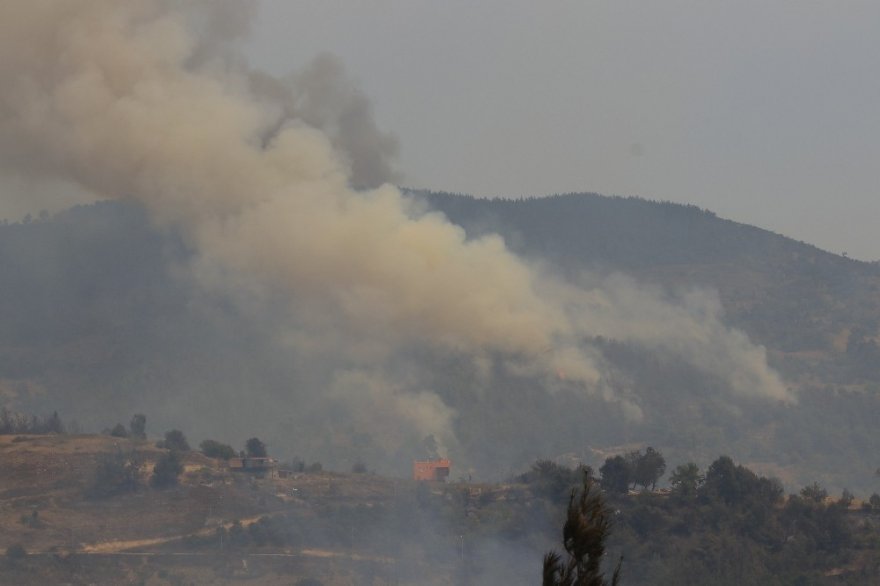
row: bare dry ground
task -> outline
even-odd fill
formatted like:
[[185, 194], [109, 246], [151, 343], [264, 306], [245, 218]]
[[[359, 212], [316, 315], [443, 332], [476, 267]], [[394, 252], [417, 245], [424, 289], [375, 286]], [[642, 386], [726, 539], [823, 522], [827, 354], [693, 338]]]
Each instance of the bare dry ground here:
[[[230, 529], [234, 523], [245, 528], [262, 518], [288, 514], [309, 516], [324, 507], [340, 503], [368, 507], [394, 499], [398, 490], [413, 489], [411, 481], [387, 479], [368, 474], [346, 475], [329, 473], [295, 474], [287, 478], [261, 478], [229, 472], [221, 462], [191, 451], [184, 456], [185, 471], [178, 486], [164, 491], [149, 487], [147, 480], [157, 458], [164, 452], [150, 442], [103, 436], [30, 436], [0, 436], [0, 553], [13, 545], [21, 545], [29, 555], [16, 561], [9, 556], [0, 559], [0, 583], [29, 584], [59, 583], [80, 584], [293, 584], [310, 577], [318, 577], [325, 586], [363, 583], [363, 576], [372, 576], [370, 584], [392, 583], [397, 561], [368, 551], [311, 546], [305, 542], [301, 548], [265, 547], [248, 551], [187, 547], [193, 538], [210, 539], [221, 528]], [[118, 451], [135, 451], [144, 459], [141, 471], [143, 486], [135, 492], [97, 499], [88, 496], [100, 457]], [[448, 583], [439, 577], [434, 583]]]
[[[173, 490], [162, 491], [146, 489], [112, 498], [92, 499], [87, 497], [87, 492], [93, 482], [99, 456], [119, 450], [136, 450], [143, 458], [142, 474], [145, 479], [161, 452], [150, 443], [103, 436], [0, 436], [0, 547], [5, 548], [14, 543], [20, 543], [30, 551], [46, 551], [53, 547], [79, 551], [85, 544], [101, 541], [109, 538], [127, 540], [153, 538], [169, 532], [181, 533], [202, 527], [209, 512], [214, 494], [205, 487], [187, 483]], [[185, 455], [187, 466], [212, 469], [212, 461], [195, 453]], [[37, 512], [34, 524], [27, 522]]]

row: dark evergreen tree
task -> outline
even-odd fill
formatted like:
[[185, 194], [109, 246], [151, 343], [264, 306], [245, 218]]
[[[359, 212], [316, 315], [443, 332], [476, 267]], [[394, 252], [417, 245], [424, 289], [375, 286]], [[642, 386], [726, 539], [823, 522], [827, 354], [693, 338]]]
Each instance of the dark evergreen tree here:
[[529, 471], [517, 477], [518, 481], [528, 484], [534, 494], [546, 497], [555, 502], [563, 503], [570, 494], [573, 487], [577, 486], [582, 480], [585, 474], [592, 477], [592, 469], [587, 466], [581, 466], [575, 469], [561, 466], [550, 460], [539, 460], [534, 463]]
[[650, 486], [653, 491], [656, 487], [656, 483], [664, 473], [666, 468], [665, 460], [660, 452], [651, 447], [647, 447], [645, 454], [639, 454], [632, 471], [632, 481], [646, 489]]
[[130, 434], [132, 438], [141, 440], [146, 439], [146, 416], [142, 414], [136, 414], [132, 416], [129, 426]]
[[674, 494], [681, 497], [691, 498], [696, 496], [698, 490], [706, 478], [700, 472], [699, 467], [694, 463], [690, 463], [679, 465], [672, 473], [670, 477], [670, 483]]
[[169, 450], [185, 452], [190, 450], [190, 447], [184, 434], [179, 430], [174, 429], [165, 433], [164, 440], [158, 442], [158, 446]]
[[603, 488], [611, 493], [626, 494], [631, 480], [631, 469], [626, 459], [622, 456], [618, 455], [607, 459], [603, 465], [599, 470], [601, 476], [600, 483]]
[[[583, 486], [580, 491], [572, 490], [563, 531], [563, 545], [567, 556], [566, 560], [554, 550], [544, 555], [543, 568], [543, 586], [605, 586], [610, 583], [605, 580], [601, 567], [606, 548], [606, 544], [611, 528], [611, 512], [605, 503], [600, 492], [594, 488], [591, 478], [585, 475]], [[622, 560], [622, 555], [612, 573], [611, 586], [619, 585]]]
[[45, 432], [50, 433], [63, 434], [65, 431], [64, 426], [56, 410], [49, 419], [45, 423]]
[[234, 448], [226, 444], [213, 440], [208, 439], [203, 441], [199, 445], [201, 452], [208, 457], [228, 460], [236, 455]]
[[257, 438], [253, 437], [246, 441], [246, 445], [245, 445], [247, 456], [252, 457], [267, 457], [268, 453], [266, 444]]
[[171, 450], [159, 458], [154, 467], [151, 483], [154, 487], [163, 488], [173, 486], [178, 483], [178, 478], [183, 471], [183, 465], [180, 459], [180, 453], [176, 450]]

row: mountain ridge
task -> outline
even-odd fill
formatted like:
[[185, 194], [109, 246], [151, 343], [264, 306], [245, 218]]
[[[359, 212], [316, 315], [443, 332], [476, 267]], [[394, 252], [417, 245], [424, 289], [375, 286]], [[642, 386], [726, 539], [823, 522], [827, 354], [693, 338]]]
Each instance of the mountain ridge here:
[[[877, 265], [845, 258], [755, 227], [721, 219], [698, 207], [595, 195], [570, 195], [530, 200], [487, 200], [437, 193], [411, 192], [421, 210], [431, 207], [463, 227], [468, 239], [498, 231], [515, 253], [551, 266], [570, 277], [621, 272], [664, 295], [694, 288], [716, 290], [727, 322], [767, 348], [768, 362], [799, 390], [797, 407], [727, 396], [721, 383], [674, 359], [647, 355], [644, 350], [606, 339], [593, 342], [641, 398], [647, 419], [636, 426], [599, 399], [545, 394], [532, 381], [500, 374], [496, 383], [487, 387], [467, 363], [436, 361], [433, 388], [457, 412], [456, 430], [462, 442], [454, 458], [497, 479], [539, 458], [570, 453], [585, 460], [614, 446], [651, 443], [678, 460], [709, 458], [725, 452], [759, 469], [780, 474], [789, 485], [813, 480], [810, 469], [823, 469], [822, 482], [857, 489], [872, 485], [874, 467], [863, 462], [863, 455], [880, 449], [872, 424], [880, 415], [880, 356], [876, 340], [880, 279]], [[0, 386], [0, 396], [14, 409], [42, 413], [55, 409], [95, 431], [140, 411], [166, 427], [187, 427], [195, 436], [211, 437], [219, 427], [240, 441], [257, 429], [274, 444], [288, 446], [282, 455], [316, 458], [329, 463], [354, 456], [370, 463], [384, 458], [404, 468], [410, 453], [383, 453], [371, 440], [342, 428], [315, 435], [311, 394], [321, 391], [292, 366], [274, 336], [271, 318], [254, 319], [230, 297], [200, 289], [187, 268], [194, 254], [174, 231], [157, 229], [144, 211], [129, 203], [101, 202], [28, 223], [0, 225]], [[496, 446], [494, 455], [482, 453], [487, 441]], [[552, 428], [535, 427], [534, 422], [555, 422]]]

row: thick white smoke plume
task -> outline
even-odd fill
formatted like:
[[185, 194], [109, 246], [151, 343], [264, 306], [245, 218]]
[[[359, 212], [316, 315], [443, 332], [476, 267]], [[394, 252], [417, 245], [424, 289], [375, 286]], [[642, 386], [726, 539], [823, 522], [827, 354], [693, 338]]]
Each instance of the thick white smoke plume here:
[[[783, 400], [791, 396], [766, 363], [763, 350], [721, 324], [716, 306], [702, 300], [672, 306], [622, 280], [586, 292], [541, 273], [512, 254], [498, 236], [467, 241], [464, 231], [437, 214], [421, 213], [393, 186], [381, 183], [393, 177], [388, 161], [397, 148], [393, 138], [375, 129], [366, 100], [339, 75], [339, 65], [326, 56], [291, 80], [278, 80], [248, 67], [227, 38], [244, 32], [250, 8], [237, 2], [169, 2], [165, 0], [6, 0], [0, 7], [0, 164], [22, 175], [71, 181], [104, 198], [134, 198], [149, 209], [157, 220], [180, 228], [199, 252], [202, 275], [227, 285], [255, 287], [289, 299], [290, 341], [298, 353], [313, 353], [336, 365], [332, 388], [320, 391], [346, 398], [367, 425], [410, 425], [450, 442], [451, 411], [428, 389], [402, 388], [400, 382], [382, 380], [382, 366], [400, 350], [419, 344], [471, 355], [477, 360], [500, 359], [508, 366], [545, 379], [551, 389], [561, 375], [567, 384], [620, 401], [604, 384], [602, 360], [583, 341], [599, 334], [665, 348], [728, 380], [736, 392]], [[365, 414], [377, 400], [384, 406], [379, 417]], [[638, 406], [626, 403], [625, 407], [638, 417]]]

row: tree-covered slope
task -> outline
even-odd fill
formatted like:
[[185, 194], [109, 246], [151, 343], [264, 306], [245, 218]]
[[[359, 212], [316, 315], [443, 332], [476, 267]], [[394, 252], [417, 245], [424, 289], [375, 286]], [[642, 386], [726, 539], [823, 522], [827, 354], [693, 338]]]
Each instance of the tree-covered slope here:
[[[765, 474], [777, 475], [792, 488], [817, 479], [830, 487], [873, 491], [880, 439], [874, 431], [880, 414], [880, 357], [875, 340], [878, 320], [878, 266], [837, 256], [758, 228], [727, 221], [693, 207], [593, 195], [570, 195], [520, 201], [484, 200], [445, 194], [417, 193], [474, 237], [490, 231], [501, 233], [512, 250], [564, 272], [574, 283], [588, 274], [624, 273], [664, 294], [699, 287], [717, 291], [728, 322], [768, 349], [769, 360], [799, 392], [796, 406], [732, 396], [721, 381], [679, 359], [606, 337], [589, 341], [637, 399], [645, 418], [629, 421], [612, 403], [568, 391], [548, 395], [537, 380], [499, 369], [488, 379], [468, 359], [420, 355], [418, 349], [400, 360], [421, 360], [432, 378], [423, 382], [452, 410], [457, 444], [451, 453], [459, 475], [469, 470], [481, 478], [501, 478], [537, 459], [565, 455], [594, 465], [610, 453], [645, 444], [659, 446], [672, 460], [707, 462], [725, 452]], [[347, 467], [354, 458], [403, 474], [418, 446], [402, 453], [383, 451], [377, 438], [328, 422], [334, 409], [314, 404], [326, 389], [295, 367], [273, 314], [260, 303], [241, 303], [233, 295], [200, 286], [191, 269], [193, 253], [173, 230], [156, 230], [142, 210], [119, 202], [80, 207], [35, 222], [0, 225], [0, 398], [10, 408], [47, 415], [54, 410], [94, 431], [144, 411], [161, 427], [187, 427], [197, 439], [222, 431], [236, 442], [259, 432], [282, 457], [299, 456]], [[376, 435], [394, 430], [377, 426]]]
[[[550, 261], [572, 275], [584, 270], [623, 271], [645, 281], [671, 288], [701, 286], [718, 290], [729, 322], [745, 330], [754, 340], [777, 352], [777, 365], [786, 369], [785, 359], [797, 362], [790, 375], [803, 374], [804, 368], [824, 382], [844, 383], [865, 382], [880, 374], [872, 365], [880, 362], [880, 355], [873, 344], [880, 320], [880, 265], [845, 258], [766, 230], [720, 218], [709, 211], [690, 206], [592, 194], [572, 194], [521, 200], [488, 200], [443, 193], [414, 192], [475, 236], [492, 230], [503, 235], [510, 247], [522, 254]], [[812, 360], [797, 360], [803, 352]], [[822, 372], [809, 366], [821, 363]]]

